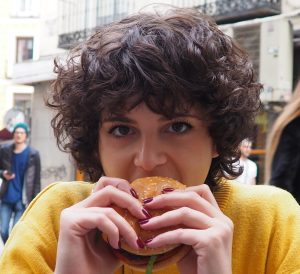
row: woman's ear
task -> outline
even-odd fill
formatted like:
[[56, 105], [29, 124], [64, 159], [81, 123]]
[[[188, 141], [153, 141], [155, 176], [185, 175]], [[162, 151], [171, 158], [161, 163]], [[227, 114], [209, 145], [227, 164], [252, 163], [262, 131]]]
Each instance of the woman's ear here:
[[217, 158], [219, 155], [219, 153], [218, 153], [216, 145], [214, 143], [213, 148], [213, 152], [212, 150], [213, 154], [212, 152], [212, 158]]

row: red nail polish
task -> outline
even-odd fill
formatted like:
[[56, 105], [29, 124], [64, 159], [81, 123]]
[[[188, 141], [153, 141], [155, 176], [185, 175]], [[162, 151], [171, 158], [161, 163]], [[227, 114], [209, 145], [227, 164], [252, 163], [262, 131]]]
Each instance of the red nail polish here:
[[144, 242], [139, 238], [137, 240], [137, 244], [140, 248], [144, 248], [145, 246]]
[[152, 200], [153, 202], [153, 197], [150, 197], [143, 200], [144, 205], [145, 204], [150, 203]]
[[168, 187], [169, 188], [164, 188], [162, 191], [163, 195], [165, 193], [171, 192], [175, 190], [174, 188]]
[[138, 223], [141, 225], [145, 224], [149, 222], [149, 219], [140, 219], [142, 220], [138, 220]]
[[143, 207], [142, 211], [144, 215], [145, 215], [147, 219], [149, 219], [153, 216], [144, 208]]
[[131, 195], [135, 198], [138, 199], [138, 196], [136, 192], [132, 187], [130, 190]]
[[147, 244], [150, 243], [153, 239], [154, 238], [151, 238], [147, 239], [144, 241], [146, 245]]

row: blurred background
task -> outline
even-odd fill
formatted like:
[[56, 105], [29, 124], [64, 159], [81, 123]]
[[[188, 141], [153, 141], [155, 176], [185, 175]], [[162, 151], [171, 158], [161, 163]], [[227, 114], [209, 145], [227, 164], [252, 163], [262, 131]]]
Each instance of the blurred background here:
[[[175, 0], [171, 1], [127, 0], [18, 0], [6, 1], [2, 0], [0, 6], [0, 144], [11, 142], [11, 127], [15, 122], [24, 121], [30, 124], [31, 130], [30, 141], [31, 145], [40, 151], [42, 163], [42, 187], [59, 180], [69, 181], [82, 178], [81, 174], [73, 164], [68, 155], [59, 151], [50, 126], [50, 120], [53, 113], [43, 105], [51, 82], [55, 77], [53, 71], [53, 59], [58, 56], [64, 55], [71, 46], [85, 39], [99, 26], [104, 25], [138, 11], [148, 5], [154, 3], [167, 4], [198, 9], [214, 18], [224, 32], [238, 41], [242, 47], [247, 50], [254, 65], [256, 76], [264, 85], [264, 89], [261, 95], [263, 106], [261, 113], [257, 116], [251, 157], [258, 165], [258, 184], [264, 183], [264, 163], [266, 139], [275, 119], [289, 100], [296, 83], [300, 75], [300, 0], [292, 0]], [[164, 8], [160, 5], [157, 9]]]

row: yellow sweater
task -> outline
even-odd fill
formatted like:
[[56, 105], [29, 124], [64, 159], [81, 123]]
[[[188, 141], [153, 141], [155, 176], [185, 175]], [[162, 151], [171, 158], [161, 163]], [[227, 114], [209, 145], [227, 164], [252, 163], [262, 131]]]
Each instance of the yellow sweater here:
[[[221, 188], [214, 194], [222, 211], [234, 222], [233, 257], [233, 274], [285, 274], [300, 273], [300, 207], [289, 193], [271, 186], [250, 186], [238, 184], [231, 182], [224, 182]], [[55, 265], [60, 215], [61, 210], [87, 197], [91, 193], [92, 185], [84, 182], [70, 182], [66, 183], [54, 183], [42, 191], [29, 206], [19, 222], [13, 230], [0, 259], [0, 273], [7, 274], [40, 274], [53, 273]], [[178, 273], [175, 266], [155, 273], [163, 274]], [[125, 267], [125, 269], [121, 269], [116, 273], [141, 273]]]

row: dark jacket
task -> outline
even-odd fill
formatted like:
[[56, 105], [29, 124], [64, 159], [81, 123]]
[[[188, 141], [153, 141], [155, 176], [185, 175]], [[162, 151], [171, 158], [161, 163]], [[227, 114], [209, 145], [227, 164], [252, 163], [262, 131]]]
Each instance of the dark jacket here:
[[280, 138], [278, 146], [276, 150], [272, 164], [270, 184], [277, 186], [286, 190], [290, 192], [296, 199], [300, 204], [300, 116], [290, 122], [284, 129]]
[[[26, 170], [25, 171], [22, 195], [22, 200], [25, 205], [28, 205], [33, 199], [40, 191], [41, 187], [40, 179], [41, 169], [40, 156], [38, 151], [33, 148], [29, 146], [29, 158], [27, 164]], [[12, 170], [12, 161], [14, 146], [14, 144], [8, 144], [10, 145], [5, 145], [0, 148], [0, 175], [3, 180], [5, 180], [3, 176], [3, 170]]]

